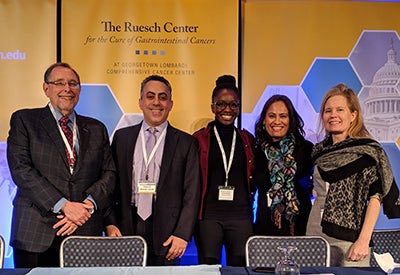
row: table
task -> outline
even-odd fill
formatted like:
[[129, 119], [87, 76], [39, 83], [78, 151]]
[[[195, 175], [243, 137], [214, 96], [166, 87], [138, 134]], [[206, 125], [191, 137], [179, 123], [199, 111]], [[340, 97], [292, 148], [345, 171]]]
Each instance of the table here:
[[[152, 274], [187, 275], [185, 274], [195, 275], [199, 274], [204, 275], [257, 275], [268, 274], [254, 272], [252, 267], [233, 267], [227, 266], [221, 267], [217, 265], [211, 266], [200, 265], [198, 266], [188, 266], [166, 267], [109, 267], [87, 268], [46, 268], [24, 269], [0, 269], [0, 275], [23, 275], [27, 274], [32, 275], [38, 274], [43, 275], [86, 274], [106, 275], [116, 274], [143, 275]], [[324, 274], [347, 275], [383, 275], [387, 274], [378, 267], [305, 267], [301, 269], [301, 274]], [[400, 274], [400, 269], [398, 267], [391, 275]]]
[[160, 275], [164, 274], [173, 275], [221, 275], [220, 269], [220, 265], [195, 265], [191, 266], [154, 266], [142, 267], [138, 266], [132, 267], [93, 267], [71, 268], [44, 268], [22, 269], [0, 269], [0, 275], [26, 275], [24, 274], [33, 275], [86, 275], [90, 274], [99, 275], [111, 275], [115, 274], [122, 275]]
[[[383, 270], [378, 267], [304, 267], [299, 271], [303, 274], [325, 274], [346, 275], [384, 275], [386, 274]], [[270, 274], [274, 273], [266, 273], [254, 272], [252, 267], [221, 267], [221, 275], [255, 275]], [[391, 275], [400, 274], [400, 269], [396, 269]]]

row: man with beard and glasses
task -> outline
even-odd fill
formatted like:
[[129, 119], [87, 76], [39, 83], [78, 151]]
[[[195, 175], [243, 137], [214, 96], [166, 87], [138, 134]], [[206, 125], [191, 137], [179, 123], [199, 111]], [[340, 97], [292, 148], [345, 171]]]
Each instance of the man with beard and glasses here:
[[[116, 177], [107, 130], [103, 123], [97, 120], [77, 114], [74, 109], [79, 99], [81, 88], [79, 75], [68, 63], [55, 63], [48, 68], [44, 75], [43, 91], [50, 101], [45, 107], [41, 108], [19, 110], [11, 115], [10, 128], [7, 144], [7, 158], [13, 180], [17, 186], [17, 193], [13, 202], [13, 215], [10, 245], [14, 248], [14, 264], [16, 268], [53, 267], [59, 266], [59, 251], [62, 240], [70, 234], [80, 235], [101, 236], [106, 223], [103, 217], [111, 205], [111, 199]], [[106, 229], [107, 236], [119, 236], [121, 232], [114, 226], [110, 224]]]

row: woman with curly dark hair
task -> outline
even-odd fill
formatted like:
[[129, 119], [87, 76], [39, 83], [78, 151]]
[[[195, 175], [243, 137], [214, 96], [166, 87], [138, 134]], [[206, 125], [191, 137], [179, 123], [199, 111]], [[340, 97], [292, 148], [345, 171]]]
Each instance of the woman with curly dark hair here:
[[311, 207], [311, 202], [310, 198], [312, 186], [311, 176], [312, 170], [311, 152], [314, 145], [303, 137], [305, 133], [303, 129], [304, 123], [288, 97], [283, 95], [273, 95], [265, 104], [255, 127], [256, 146], [255, 157], [255, 171], [253, 177], [253, 181], [257, 187], [258, 193], [258, 200], [255, 225], [255, 235], [305, 235], [307, 223]]

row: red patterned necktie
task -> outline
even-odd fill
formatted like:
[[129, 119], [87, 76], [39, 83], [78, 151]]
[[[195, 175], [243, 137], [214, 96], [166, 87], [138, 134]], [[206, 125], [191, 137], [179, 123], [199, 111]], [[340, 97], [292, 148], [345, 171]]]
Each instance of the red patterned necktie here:
[[70, 167], [74, 167], [76, 160], [76, 152], [74, 147], [73, 146], [73, 134], [71, 130], [68, 126], [68, 123], [70, 120], [68, 116], [64, 116], [58, 121], [60, 122], [60, 126], [70, 146], [73, 150], [73, 159], [70, 158], [70, 155], [66, 146], [65, 147], [66, 154], [68, 159], [68, 164], [69, 162]]

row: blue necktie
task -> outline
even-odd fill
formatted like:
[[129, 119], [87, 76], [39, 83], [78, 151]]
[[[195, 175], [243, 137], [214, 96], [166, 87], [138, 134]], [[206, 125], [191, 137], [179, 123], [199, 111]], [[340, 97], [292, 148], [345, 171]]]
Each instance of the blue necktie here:
[[[152, 212], [152, 208], [153, 196], [152, 194], [139, 194], [138, 199], [137, 213], [144, 221], [150, 216]], [[145, 131], [149, 132], [146, 142], [146, 146], [147, 156], [149, 157], [157, 141], [157, 136], [158, 130], [155, 128], [150, 128]], [[148, 171], [145, 171], [146, 175], [145, 176], [146, 180], [150, 180], [150, 181], [154, 182], [154, 172], [155, 163], [154, 165], [155, 158], [155, 154], [152, 160], [147, 167]]]

